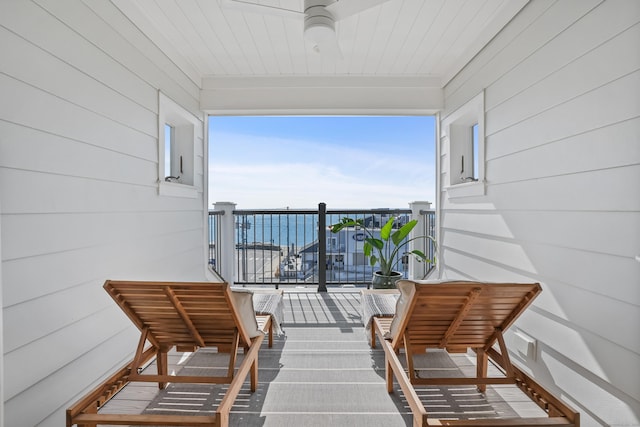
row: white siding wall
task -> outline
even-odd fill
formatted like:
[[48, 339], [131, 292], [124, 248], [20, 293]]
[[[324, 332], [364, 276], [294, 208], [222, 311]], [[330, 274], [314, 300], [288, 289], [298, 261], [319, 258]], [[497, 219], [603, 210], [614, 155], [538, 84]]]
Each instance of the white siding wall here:
[[[471, 279], [537, 281], [543, 283], [543, 293], [516, 326], [539, 341], [536, 361], [514, 353], [519, 363], [582, 413], [583, 426], [606, 425], [640, 425], [640, 264], [634, 259], [640, 252], [640, 2], [633, 0], [534, 0], [445, 87], [445, 108], [443, 119], [484, 89], [486, 90], [486, 196], [449, 199], [446, 192], [441, 197], [441, 250], [445, 276]], [[440, 153], [442, 182], [446, 182], [448, 151], [443, 137]]]
[[[3, 376], [4, 426], [64, 426], [64, 409], [95, 381], [129, 358], [137, 341], [137, 333], [101, 287], [106, 278], [204, 280], [205, 268], [203, 177], [203, 125], [199, 111], [199, 85], [185, 75], [107, 1], [97, 0], [33, 1], [3, 0], [0, 6], [0, 186], [2, 253]], [[198, 198], [181, 198], [158, 196], [158, 89], [200, 118], [197, 134], [195, 182]]]

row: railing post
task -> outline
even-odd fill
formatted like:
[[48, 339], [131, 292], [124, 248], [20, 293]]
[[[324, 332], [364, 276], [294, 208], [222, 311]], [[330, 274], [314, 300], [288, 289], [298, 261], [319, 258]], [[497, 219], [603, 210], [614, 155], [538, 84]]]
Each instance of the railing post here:
[[318, 208], [318, 283], [318, 292], [327, 292], [326, 281], [326, 251], [327, 247], [326, 242], [326, 233], [327, 229], [326, 224], [326, 203], [319, 203]]
[[[421, 211], [430, 210], [431, 208], [431, 202], [423, 201], [414, 201], [409, 204], [412, 214], [412, 219], [417, 219], [418, 223], [410, 235], [409, 238], [426, 234], [428, 224], [425, 221], [426, 216], [421, 214]], [[414, 256], [410, 256], [408, 274], [410, 279], [421, 279], [424, 275], [425, 268], [424, 264], [418, 261]], [[426, 254], [429, 254], [429, 243], [428, 239], [418, 239], [409, 243], [409, 251], [416, 249], [420, 250]]]
[[230, 202], [217, 202], [213, 204], [215, 210], [225, 212], [218, 219], [220, 222], [220, 240], [222, 259], [216, 261], [217, 270], [224, 280], [232, 285], [236, 279], [235, 275], [234, 260], [236, 251], [234, 234], [235, 220], [233, 212], [237, 204]]

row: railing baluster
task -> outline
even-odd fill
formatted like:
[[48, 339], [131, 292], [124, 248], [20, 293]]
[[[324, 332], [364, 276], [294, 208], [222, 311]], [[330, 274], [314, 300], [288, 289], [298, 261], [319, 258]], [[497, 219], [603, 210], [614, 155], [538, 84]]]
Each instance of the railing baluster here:
[[224, 211], [214, 211], [209, 212], [208, 220], [209, 234], [208, 262], [209, 266], [219, 274], [217, 262], [221, 257], [222, 248], [221, 239], [221, 222], [218, 218], [224, 215]]

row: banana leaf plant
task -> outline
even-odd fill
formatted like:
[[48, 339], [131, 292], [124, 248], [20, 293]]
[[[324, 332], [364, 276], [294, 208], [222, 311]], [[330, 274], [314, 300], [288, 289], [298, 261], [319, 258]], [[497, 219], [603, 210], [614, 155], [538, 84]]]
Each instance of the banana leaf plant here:
[[[392, 216], [381, 229], [379, 238], [374, 235], [373, 231], [365, 226], [363, 219], [353, 219], [345, 216], [341, 221], [330, 226], [331, 232], [336, 233], [345, 228], [350, 227], [363, 230], [367, 235], [364, 240], [363, 251], [371, 266], [375, 266], [378, 262], [380, 266], [379, 274], [386, 276], [390, 276], [406, 252], [400, 252], [407, 244], [415, 240], [422, 239], [431, 239], [435, 245], [435, 240], [432, 236], [424, 235], [418, 236], [402, 241], [408, 236], [418, 223], [416, 219], [409, 221], [399, 228], [394, 230], [394, 224], [397, 218]], [[420, 261], [434, 263], [436, 259], [430, 259], [420, 250], [415, 249], [406, 253], [413, 255]]]

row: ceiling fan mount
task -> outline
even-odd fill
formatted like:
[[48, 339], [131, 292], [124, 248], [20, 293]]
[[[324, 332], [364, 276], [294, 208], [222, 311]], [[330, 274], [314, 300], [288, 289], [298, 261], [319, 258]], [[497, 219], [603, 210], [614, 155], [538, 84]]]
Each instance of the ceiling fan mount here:
[[327, 11], [325, 3], [330, 3], [330, 1], [305, 0], [304, 34], [304, 38], [317, 45], [338, 39], [335, 28], [335, 20], [329, 11]]
[[338, 36], [336, 30], [336, 22], [381, 4], [390, 0], [304, 0], [304, 11], [293, 10], [257, 3], [247, 0], [220, 0], [223, 7], [239, 9], [247, 12], [274, 15], [289, 19], [303, 20], [303, 37], [311, 43], [314, 51], [336, 57], [343, 58], [338, 42]]

